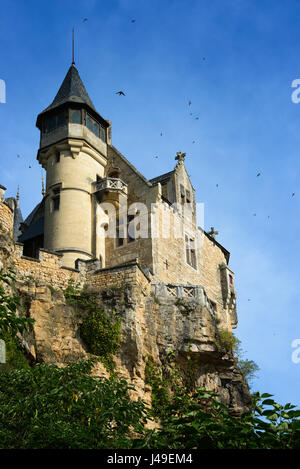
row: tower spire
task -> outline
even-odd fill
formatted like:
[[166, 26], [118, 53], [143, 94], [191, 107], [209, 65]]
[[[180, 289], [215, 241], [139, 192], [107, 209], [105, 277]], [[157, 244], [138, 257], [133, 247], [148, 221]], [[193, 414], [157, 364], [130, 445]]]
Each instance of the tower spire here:
[[74, 26], [72, 29], [72, 65], [75, 65], [75, 58], [74, 49], [75, 51], [74, 44]]
[[43, 174], [41, 174], [42, 186], [42, 196], [44, 197], [45, 196], [45, 192], [44, 181]]
[[19, 206], [20, 193], [20, 189], [18, 185], [17, 196], [16, 195], [17, 206]]

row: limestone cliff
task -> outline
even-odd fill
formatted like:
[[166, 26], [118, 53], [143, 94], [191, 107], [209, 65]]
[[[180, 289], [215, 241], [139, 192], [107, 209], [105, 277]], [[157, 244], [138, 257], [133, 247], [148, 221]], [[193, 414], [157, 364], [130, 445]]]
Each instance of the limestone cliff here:
[[[189, 298], [181, 298], [168, 294], [165, 287], [157, 285], [151, 290], [147, 282], [137, 278], [132, 267], [130, 271], [125, 269], [121, 276], [119, 270], [114, 278], [111, 273], [101, 272], [101, 285], [92, 282], [88, 285], [87, 292], [95, 297], [98, 305], [108, 313], [112, 308], [121, 319], [122, 338], [119, 350], [114, 359], [115, 365], [120, 374], [134, 385], [137, 395], [150, 403], [151, 397], [151, 387], [146, 383], [145, 370], [147, 357], [151, 356], [155, 362], [161, 365], [170, 350], [174, 351], [178, 362], [184, 365], [188, 354], [196, 366], [195, 381], [197, 385], [218, 393], [223, 402], [230, 406], [233, 413], [238, 414], [246, 410], [249, 403], [249, 389], [232, 355], [218, 347], [217, 321], [205, 297], [205, 292], [199, 287], [195, 295]], [[21, 296], [22, 307], [19, 313], [28, 315], [35, 320], [32, 333], [24, 335], [21, 339], [25, 354], [31, 363], [38, 362], [55, 363], [61, 366], [69, 362], [89, 356], [86, 346], [80, 336], [80, 324], [85, 311], [67, 303], [62, 289], [49, 284], [42, 279], [31, 277], [17, 271], [17, 280], [14, 286], [14, 292]], [[8, 232], [2, 231], [0, 237], [0, 267], [14, 267], [13, 259], [14, 243]], [[101, 362], [95, 372], [99, 374], [108, 374]]]

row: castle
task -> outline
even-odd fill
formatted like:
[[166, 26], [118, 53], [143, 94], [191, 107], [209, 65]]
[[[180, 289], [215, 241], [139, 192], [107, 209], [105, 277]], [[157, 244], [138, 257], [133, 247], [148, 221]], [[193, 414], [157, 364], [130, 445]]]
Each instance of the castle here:
[[[39, 248], [62, 255], [61, 262], [63, 266], [77, 269], [79, 260], [98, 260], [98, 267], [106, 269], [132, 262], [136, 258], [141, 268], [151, 279], [152, 283], [195, 285], [203, 286], [214, 309], [229, 324], [236, 326], [234, 275], [228, 266], [229, 252], [217, 242], [213, 233], [207, 233], [197, 226], [195, 192], [184, 165], [184, 155], [178, 154], [175, 169], [148, 181], [111, 143], [111, 122], [105, 119], [97, 112], [73, 63], [69, 69], [61, 86], [51, 105], [38, 115], [36, 124], [40, 132], [40, 146], [36, 157], [47, 173], [46, 188], [42, 200], [20, 226], [22, 233], [16, 240], [23, 244], [23, 255], [29, 258], [39, 258]], [[116, 210], [116, 235], [104, 237], [102, 232], [111, 222], [100, 205], [109, 201]], [[140, 215], [142, 226], [148, 225], [143, 237], [134, 236], [134, 217], [140, 206], [144, 208], [145, 213]], [[190, 213], [189, 223], [183, 223], [178, 236], [173, 230], [177, 216], [179, 224], [184, 216], [180, 211], [180, 206], [186, 206], [185, 220]], [[122, 206], [134, 209], [123, 216], [121, 224], [120, 210]], [[165, 236], [162, 225], [167, 218], [171, 228]], [[15, 228], [21, 218], [19, 208], [15, 213]], [[129, 236], [126, 223], [132, 224], [133, 234]], [[155, 217], [152, 211], [155, 206]]]
[[[130, 284], [136, 302], [135, 319], [131, 321], [129, 328], [138, 328], [137, 310], [141, 311], [141, 316], [158, 315], [156, 326], [164, 338], [157, 340], [157, 350], [170, 342], [170, 335], [180, 335], [174, 347], [182, 351], [190, 350], [202, 357], [201, 362], [206, 363], [208, 355], [216, 352], [213, 324], [216, 319], [221, 327], [230, 331], [237, 326], [236, 297], [234, 274], [228, 265], [230, 253], [215, 239], [214, 228], [209, 233], [198, 227], [195, 192], [184, 164], [185, 153], [177, 152], [175, 169], [148, 181], [112, 144], [111, 122], [103, 118], [96, 110], [73, 62], [52, 103], [38, 115], [36, 124], [40, 132], [40, 144], [36, 159], [46, 171], [46, 184], [41, 201], [23, 222], [18, 198], [5, 198], [5, 187], [0, 185], [0, 231], [7, 234], [13, 242], [0, 246], [0, 267], [12, 264], [17, 273], [18, 281], [36, 296], [47, 285], [62, 289], [72, 280], [95, 291]], [[194, 306], [186, 311], [195, 317], [178, 317], [178, 298], [193, 302]], [[212, 373], [217, 384], [208, 386], [217, 391], [222, 385], [214, 364]], [[152, 326], [144, 320], [140, 320], [146, 337]], [[223, 361], [220, 367], [228, 366], [235, 370], [232, 360]], [[132, 358], [138, 362], [132, 369], [141, 366], [142, 359]], [[140, 331], [135, 333], [137, 342], [141, 340]], [[158, 298], [160, 306], [153, 304], [153, 298]], [[209, 381], [207, 371], [205, 377], [204, 384]], [[157, 325], [162, 320], [164, 324], [161, 329]], [[129, 317], [124, 309], [124, 321]], [[166, 328], [171, 328], [173, 333], [166, 333]]]

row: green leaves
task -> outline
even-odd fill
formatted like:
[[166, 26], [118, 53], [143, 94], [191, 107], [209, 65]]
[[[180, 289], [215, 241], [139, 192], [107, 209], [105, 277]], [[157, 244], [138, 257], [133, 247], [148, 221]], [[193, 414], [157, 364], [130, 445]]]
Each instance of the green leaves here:
[[138, 436], [144, 427], [146, 413], [144, 404], [140, 401], [131, 401], [128, 393], [129, 387], [125, 381], [114, 377], [110, 379], [100, 378], [94, 378], [91, 374], [95, 360], [71, 364], [64, 368], [59, 368], [54, 365], [35, 365], [31, 370], [20, 370], [0, 373], [0, 448], [13, 448], [32, 449], [46, 448], [57, 449], [80, 448], [123, 448], [132, 447], [133, 441], [133, 433]]
[[10, 286], [15, 279], [14, 271], [10, 269], [6, 272], [2, 269], [0, 269], [0, 336], [8, 332], [12, 337], [16, 336], [18, 332], [21, 333], [28, 329], [33, 325], [34, 321], [33, 319], [17, 315], [17, 309], [21, 306], [20, 302], [20, 298], [17, 296], [12, 296], [9, 292], [8, 294], [4, 286], [5, 284]]

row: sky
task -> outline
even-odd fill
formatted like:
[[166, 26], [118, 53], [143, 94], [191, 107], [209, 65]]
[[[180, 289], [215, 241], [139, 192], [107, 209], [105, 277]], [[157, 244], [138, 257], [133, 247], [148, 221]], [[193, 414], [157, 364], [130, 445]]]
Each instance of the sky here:
[[[71, 63], [71, 38], [73, 25], [75, 29], [75, 61], [81, 77], [96, 108], [103, 117], [112, 121], [112, 143], [149, 179], [174, 169], [176, 152], [186, 152], [186, 166], [195, 189], [197, 202], [205, 204], [205, 229], [212, 227], [219, 231], [218, 240], [231, 254], [230, 267], [235, 273], [239, 324], [235, 332], [245, 351], [245, 357], [256, 362], [260, 368], [251, 390], [272, 393], [280, 404], [290, 402], [300, 407], [300, 363], [293, 363], [292, 356], [300, 357], [291, 343], [300, 337], [299, 255], [300, 249], [299, 227], [300, 190], [299, 185], [300, 105], [292, 101], [292, 81], [300, 78], [300, 2], [296, 0], [141, 0], [53, 0], [49, 2], [30, 0], [0, 0], [0, 79], [6, 82], [6, 103], [0, 104], [0, 184], [7, 186], [6, 196], [15, 196], [20, 185], [20, 206], [25, 217], [41, 199], [41, 168], [36, 159], [39, 142], [39, 133], [35, 125], [37, 115], [52, 102]], [[116, 95], [119, 90], [124, 91], [125, 96]]]

